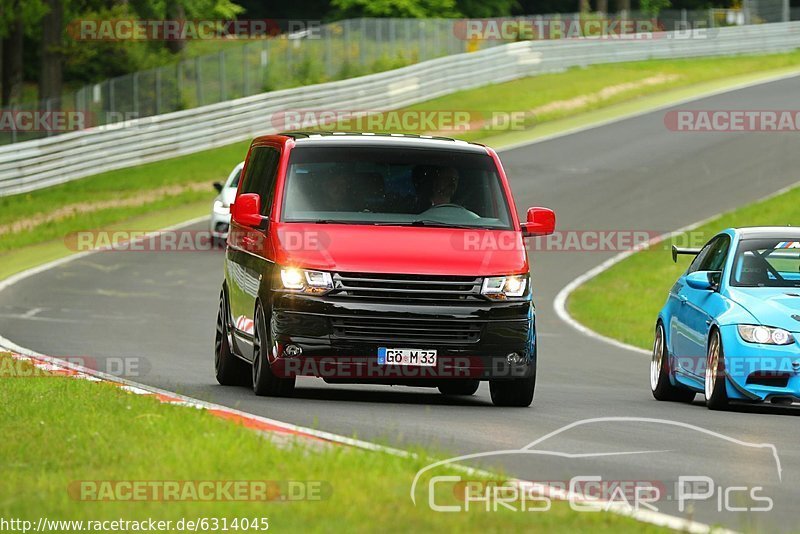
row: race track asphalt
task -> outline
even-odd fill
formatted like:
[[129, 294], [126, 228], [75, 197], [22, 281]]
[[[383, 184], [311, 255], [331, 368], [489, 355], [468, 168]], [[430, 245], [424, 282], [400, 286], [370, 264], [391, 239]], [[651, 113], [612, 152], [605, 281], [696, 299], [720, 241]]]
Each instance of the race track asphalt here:
[[[221, 251], [170, 253], [104, 252], [87, 256], [26, 279], [0, 292], [0, 333], [16, 343], [47, 355], [140, 358], [140, 371], [128, 378], [279, 420], [398, 446], [421, 444], [457, 454], [519, 448], [570, 423], [591, 418], [612, 417], [662, 419], [692, 425], [746, 442], [775, 444], [783, 470], [780, 481], [772, 452], [739, 444], [696, 429], [653, 421], [597, 421], [578, 426], [547, 440], [537, 448], [566, 454], [637, 453], [576, 458], [550, 455], [509, 454], [486, 457], [479, 464], [504, 467], [512, 475], [539, 481], [565, 481], [577, 476], [598, 475], [608, 481], [658, 481], [672, 497], [656, 504], [660, 511], [739, 529], [796, 530], [800, 489], [794, 482], [800, 474], [800, 431], [793, 410], [747, 409], [724, 413], [707, 411], [699, 394], [694, 406], [655, 402], [648, 389], [649, 357], [612, 346], [581, 334], [557, 318], [552, 305], [555, 294], [571, 280], [615, 254], [607, 252], [544, 251], [531, 253], [540, 338], [538, 383], [534, 405], [528, 409], [504, 409], [492, 407], [486, 383], [473, 398], [454, 400], [427, 389], [374, 386], [332, 386], [315, 379], [302, 379], [293, 399], [257, 398], [249, 389], [218, 386], [212, 372], [212, 346], [223, 255]], [[675, 133], [665, 128], [663, 110], [582, 132], [501, 152], [520, 210], [536, 204], [556, 209], [560, 230], [611, 230], [665, 232], [746, 203], [798, 181], [800, 154], [797, 133]], [[682, 104], [679, 109], [796, 109], [800, 78], [790, 78]], [[709, 476], [715, 481], [714, 496], [681, 512], [671, 484], [681, 476]], [[734, 490], [726, 504], [724, 489], [742, 485], [764, 487], [755, 493], [774, 499], [772, 512], [729, 511], [732, 506], [754, 506]]]

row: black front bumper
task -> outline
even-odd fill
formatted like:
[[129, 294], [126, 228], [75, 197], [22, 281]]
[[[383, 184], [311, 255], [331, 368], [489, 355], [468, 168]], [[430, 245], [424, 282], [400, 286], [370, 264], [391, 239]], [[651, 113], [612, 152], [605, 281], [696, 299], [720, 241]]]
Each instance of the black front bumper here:
[[[362, 382], [434, 386], [444, 380], [459, 379], [508, 379], [528, 377], [535, 372], [536, 354], [535, 315], [531, 301], [487, 301], [437, 305], [354, 301], [338, 299], [334, 296], [312, 296], [275, 292], [270, 323], [272, 341], [271, 364], [275, 373], [282, 376], [318, 376], [329, 382]], [[418, 349], [436, 349], [437, 365], [433, 367], [378, 365], [378, 347]], [[509, 363], [509, 354], [519, 355], [514, 363]], [[298, 348], [303, 352], [299, 355], [288, 356]]]

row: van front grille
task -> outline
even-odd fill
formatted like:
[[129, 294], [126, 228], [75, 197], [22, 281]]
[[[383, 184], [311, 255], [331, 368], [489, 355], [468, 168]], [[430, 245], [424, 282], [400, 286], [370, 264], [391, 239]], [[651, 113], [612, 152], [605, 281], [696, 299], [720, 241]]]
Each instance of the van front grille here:
[[331, 297], [375, 301], [421, 303], [450, 303], [471, 302], [483, 300], [480, 294], [482, 277], [458, 276], [410, 275], [361, 273], [335, 273], [333, 277], [334, 287]]

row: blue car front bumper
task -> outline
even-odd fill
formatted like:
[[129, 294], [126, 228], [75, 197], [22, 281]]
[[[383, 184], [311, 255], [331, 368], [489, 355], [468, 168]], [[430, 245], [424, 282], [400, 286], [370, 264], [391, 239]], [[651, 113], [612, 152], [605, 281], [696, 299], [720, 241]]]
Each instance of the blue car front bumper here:
[[729, 399], [746, 400], [757, 402], [768, 401], [775, 398], [788, 399], [800, 402], [800, 345], [796, 339], [800, 339], [800, 333], [792, 333], [796, 341], [791, 344], [781, 346], [749, 343], [742, 340], [735, 325], [722, 326], [720, 330], [725, 359], [725, 374], [727, 379], [727, 391]]

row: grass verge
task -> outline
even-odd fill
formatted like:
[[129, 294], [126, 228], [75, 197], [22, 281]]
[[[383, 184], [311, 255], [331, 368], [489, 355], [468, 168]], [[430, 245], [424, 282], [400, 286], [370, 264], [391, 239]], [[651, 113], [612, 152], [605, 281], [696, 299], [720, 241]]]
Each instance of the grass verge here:
[[[567, 309], [574, 318], [594, 331], [632, 345], [646, 349], [651, 348], [655, 319], [677, 277], [686, 270], [691, 260], [689, 256], [679, 256], [677, 264], [672, 262], [669, 250], [671, 243], [665, 243], [646, 250], [636, 253], [576, 289], [571, 295], [567, 303]], [[800, 218], [800, 188], [794, 188], [778, 196], [751, 204], [724, 214], [690, 232], [676, 237], [673, 242], [700, 246], [723, 228], [738, 226], [785, 225]]]
[[[378, 524], [388, 531], [459, 531], [502, 532], [528, 530], [576, 532], [647, 532], [660, 530], [613, 514], [575, 512], [565, 503], [553, 503], [552, 509], [544, 513], [486, 512], [477, 507], [465, 513], [436, 513], [427, 506], [427, 496], [420, 491], [416, 507], [408, 496], [415, 473], [429, 462], [339, 446], [312, 446], [299, 442], [278, 444], [260, 434], [215, 417], [205, 411], [164, 404], [152, 398], [129, 394], [111, 385], [49, 375], [0, 354], [0, 425], [8, 439], [0, 440], [0, 457], [5, 458], [0, 496], [0, 517], [30, 520], [35, 526], [40, 517], [62, 520], [170, 520], [212, 518], [268, 519], [270, 529], [285, 531], [373, 531]], [[283, 496], [287, 481], [310, 483], [304, 490], [321, 498], [284, 502], [272, 488], [266, 494], [277, 498], [272, 501], [160, 501], [137, 499], [94, 501], [81, 499], [81, 481], [88, 481], [86, 496], [101, 495], [108, 481], [179, 481], [182, 485], [200, 481], [275, 481]], [[436, 494], [439, 504], [452, 504], [456, 501], [448, 493]], [[77, 530], [62, 525], [57, 531]], [[427, 488], [427, 476], [418, 487]]]

